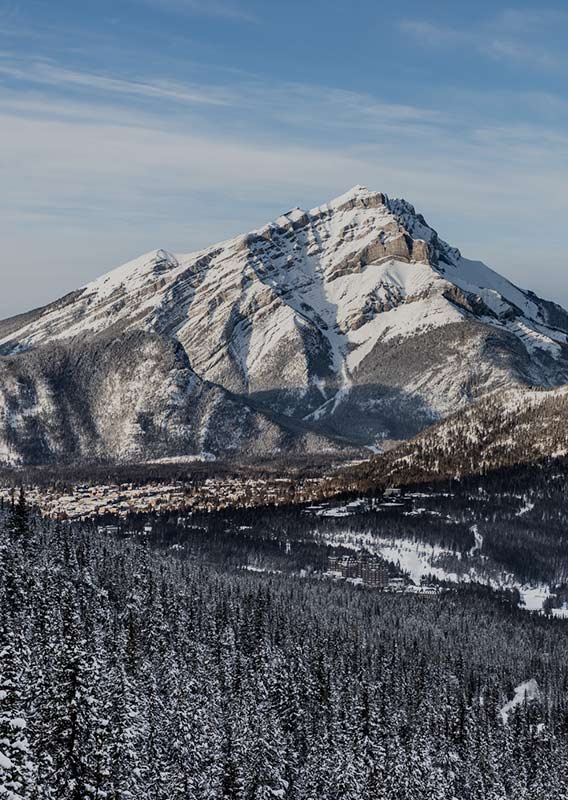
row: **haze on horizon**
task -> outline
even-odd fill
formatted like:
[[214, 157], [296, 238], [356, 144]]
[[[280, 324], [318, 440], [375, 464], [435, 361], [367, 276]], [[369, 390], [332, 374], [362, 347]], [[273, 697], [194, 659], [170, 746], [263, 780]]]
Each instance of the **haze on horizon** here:
[[471, 258], [481, 259], [517, 284], [568, 306], [563, 234], [568, 216], [567, 57], [568, 11], [559, 0], [541, 8], [529, 3], [480, 2], [468, 8], [442, 0], [426, 4], [413, 0], [403, 4], [354, 0], [349, 9], [336, 2], [265, 4], [257, 0], [103, 0], [92, 6], [70, 2], [0, 0], [0, 131], [2, 187], [0, 225], [3, 247], [0, 319], [45, 304], [145, 251], [162, 247], [175, 252], [189, 252], [262, 225], [295, 205], [311, 208], [359, 184], [410, 200], [443, 237]]

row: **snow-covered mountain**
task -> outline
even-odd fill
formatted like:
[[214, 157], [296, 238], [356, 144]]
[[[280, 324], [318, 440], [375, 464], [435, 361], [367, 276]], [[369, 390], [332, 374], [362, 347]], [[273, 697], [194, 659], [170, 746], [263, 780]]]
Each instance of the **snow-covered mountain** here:
[[[235, 402], [279, 428], [293, 425], [292, 438], [310, 431], [367, 446], [411, 436], [429, 424], [497, 388], [530, 385], [553, 387], [568, 381], [568, 314], [560, 307], [521, 290], [483, 264], [468, 260], [442, 240], [409, 203], [358, 186], [335, 200], [307, 212], [296, 208], [259, 230], [188, 255], [173, 255], [160, 249], [134, 260], [50, 305], [0, 323], [0, 437], [17, 457], [21, 429], [39, 414], [57, 420], [63, 401], [57, 381], [51, 381], [48, 400], [32, 388], [26, 405], [21, 399], [25, 379], [11, 377], [48, 347], [80, 348], [98, 340], [127, 342], [132, 334], [142, 332], [179, 348], [194, 378], [219, 393], [219, 404]], [[135, 370], [143, 367], [143, 353], [135, 346], [129, 351], [134, 392], [148, 389]], [[113, 436], [113, 458], [126, 446], [124, 431]], [[141, 411], [134, 402], [132, 414], [153, 418], [152, 402]], [[175, 414], [165, 424], [175, 439], [178, 422]], [[114, 399], [118, 404], [123, 380], [115, 378]], [[188, 399], [192, 393], [177, 387], [175, 397]], [[176, 372], [167, 373], [178, 387]]]

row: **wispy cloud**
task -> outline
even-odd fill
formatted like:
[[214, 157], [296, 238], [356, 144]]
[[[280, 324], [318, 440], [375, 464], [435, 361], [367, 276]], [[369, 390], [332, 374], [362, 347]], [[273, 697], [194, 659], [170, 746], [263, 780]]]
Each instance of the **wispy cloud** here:
[[[212, 87], [163, 81], [127, 80], [121, 77], [64, 69], [53, 64], [3, 66], [4, 74], [29, 82], [35, 89], [22, 92], [12, 86], [1, 91], [3, 151], [14, 155], [6, 164], [5, 185], [16, 185], [22, 209], [30, 198], [62, 192], [68, 178], [76, 208], [104, 187], [117, 182], [118, 197], [129, 186], [143, 187], [155, 171], [167, 176], [169, 186], [242, 192], [250, 190], [264, 195], [264, 186], [284, 185], [343, 189], [343, 182], [369, 182], [369, 176], [386, 176], [389, 190], [410, 192], [427, 184], [429, 201], [442, 203], [450, 183], [459, 194], [465, 181], [472, 198], [474, 185], [488, 186], [500, 172], [506, 193], [510, 193], [506, 169], [530, 162], [536, 173], [534, 183], [564, 179], [558, 166], [566, 161], [567, 138], [553, 126], [498, 121], [495, 111], [485, 115], [482, 103], [492, 103], [490, 92], [444, 104], [452, 110], [386, 102], [372, 95], [307, 84], [249, 83]], [[553, 94], [497, 95], [493, 105], [533, 105], [567, 117], [567, 104]], [[224, 124], [197, 128], [191, 107], [195, 103], [221, 106]], [[163, 104], [151, 102], [142, 108], [122, 102], [131, 94], [188, 105], [184, 113], [163, 117]], [[27, 172], [25, 181], [7, 173], [18, 164]], [[71, 86], [91, 91], [68, 94], [52, 90]], [[70, 206], [68, 200], [60, 196], [54, 208]], [[426, 163], [438, 153], [444, 153], [443, 162]], [[253, 114], [262, 108], [261, 123]], [[330, 135], [340, 125], [341, 136]], [[117, 95], [121, 103], [110, 102]]]
[[[332, 128], [352, 127], [370, 130], [389, 129], [394, 131], [397, 126], [414, 127], [439, 124], [446, 116], [444, 112], [410, 104], [384, 102], [369, 94], [308, 84], [292, 83], [264, 82], [252, 76], [223, 85], [174, 81], [165, 79], [128, 78], [60, 67], [52, 62], [44, 61], [27, 62], [0, 54], [0, 76], [33, 88], [47, 87], [64, 93], [77, 89], [86, 90], [91, 94], [80, 93], [84, 106], [89, 100], [95, 105], [100, 104], [102, 98], [121, 97], [121, 103], [136, 97], [163, 103], [154, 107], [160, 114], [164, 103], [173, 103], [184, 106], [203, 105], [252, 112], [261, 110], [266, 119], [280, 120], [289, 124], [307, 126], [314, 125]], [[18, 101], [11, 97], [11, 103]]]
[[564, 51], [555, 50], [549, 45], [540, 45], [534, 41], [534, 33], [537, 28], [541, 32], [562, 21], [568, 22], [568, 16], [561, 12], [506, 9], [497, 16], [481, 23], [476, 27], [458, 28], [422, 19], [405, 19], [399, 22], [399, 27], [403, 34], [410, 36], [424, 46], [432, 48], [444, 47], [457, 48], [467, 48], [480, 55], [493, 59], [541, 69], [554, 69], [566, 64], [567, 59]]
[[484, 42], [477, 42], [480, 52], [498, 60], [502, 60], [533, 67], [548, 69], [558, 68], [566, 64], [566, 57], [564, 53], [553, 52], [543, 47], [535, 46], [523, 41], [496, 37]]
[[558, 25], [564, 25], [568, 23], [568, 12], [560, 9], [552, 9], [541, 7], [539, 8], [506, 8], [501, 11], [495, 16], [493, 24], [498, 28], [516, 33], [527, 33], [532, 35], [536, 32], [542, 31]]
[[432, 23], [426, 20], [406, 19], [399, 22], [400, 29], [403, 33], [411, 36], [423, 44], [432, 47], [448, 44], [455, 46], [471, 41], [471, 35], [463, 31], [446, 26]]
[[[15, 259], [37, 275], [37, 264], [50, 265], [42, 291], [56, 294], [81, 283], [132, 255], [160, 246], [179, 251], [195, 249], [258, 226], [292, 205], [312, 206], [358, 183], [407, 197], [441, 229], [441, 234], [507, 272], [504, 253], [484, 235], [494, 230], [493, 242], [510, 240], [535, 224], [534, 204], [542, 198], [554, 198], [540, 222], [542, 234], [522, 258], [553, 259], [554, 231], [563, 229], [568, 210], [564, 187], [568, 177], [567, 102], [552, 93], [461, 92], [452, 97], [441, 92], [421, 105], [390, 101], [380, 94], [348, 91], [339, 87], [263, 80], [251, 75], [216, 76], [220, 84], [151, 78], [115, 71], [78, 69], [45, 60], [26, 61], [7, 54], [0, 64], [0, 151], [11, 155], [0, 161], [0, 185], [10, 188], [0, 196], [0, 234], [5, 262]], [[522, 283], [521, 258], [513, 265], [512, 278]], [[56, 286], [53, 269], [67, 270]], [[511, 109], [530, 109], [526, 117]]]
[[180, 13], [186, 13], [219, 18], [237, 22], [254, 23], [259, 21], [258, 16], [251, 10], [241, 3], [233, 2], [229, 0], [135, 0], [153, 8]]
[[[465, 212], [496, 214], [505, 197], [512, 213], [519, 214], [519, 191], [531, 184], [531, 194], [556, 196], [563, 214], [568, 214], [568, 200], [563, 201], [565, 177], [558, 165], [565, 163], [568, 142], [565, 136], [540, 126], [469, 124], [461, 136], [456, 138], [454, 121], [432, 110], [433, 125], [425, 127], [421, 120], [418, 140], [413, 126], [399, 124], [406, 117], [421, 119], [421, 111], [411, 107], [371, 106], [372, 114], [384, 114], [386, 127], [370, 140], [356, 133], [359, 122], [354, 120], [350, 146], [327, 141], [325, 136], [308, 144], [291, 144], [289, 139], [248, 126], [240, 131], [223, 129], [198, 133], [188, 117], [164, 120], [159, 114], [67, 98], [16, 95], [9, 92], [1, 96], [3, 111], [0, 120], [0, 147], [12, 155], [2, 163], [1, 183], [13, 189], [5, 204], [13, 213], [37, 208], [40, 198], [56, 217], [59, 209], [85, 209], [86, 219], [93, 204], [102, 207], [120, 223], [122, 213], [136, 209], [139, 215], [171, 221], [176, 213], [170, 203], [172, 197], [211, 192], [242, 199], [254, 195], [257, 208], [274, 196], [297, 202], [304, 197], [317, 201], [356, 182], [365, 182], [394, 193], [405, 194], [432, 207], [442, 208], [459, 196]], [[325, 130], [331, 102], [339, 106], [343, 97], [341, 91], [325, 90], [319, 107], [323, 118], [310, 120], [312, 131]], [[304, 89], [315, 106], [316, 86]], [[242, 218], [239, 223], [246, 227], [254, 220]], [[110, 205], [95, 200], [112, 197]], [[187, 209], [187, 198], [179, 208]], [[432, 157], [443, 152], [443, 159]]]
[[36, 85], [44, 84], [54, 87], [78, 87], [108, 93], [175, 101], [183, 103], [194, 103], [210, 105], [227, 105], [232, 101], [229, 91], [220, 91], [214, 87], [203, 88], [172, 81], [160, 81], [132, 80], [84, 71], [77, 71], [59, 67], [45, 61], [26, 64], [5, 60], [0, 62], [0, 75]]

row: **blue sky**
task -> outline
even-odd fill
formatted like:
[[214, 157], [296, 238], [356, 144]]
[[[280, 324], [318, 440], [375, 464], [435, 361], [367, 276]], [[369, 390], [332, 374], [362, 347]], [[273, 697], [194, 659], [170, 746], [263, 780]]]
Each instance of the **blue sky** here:
[[0, 0], [0, 235], [3, 246], [0, 318], [49, 301], [153, 247], [185, 253], [259, 226], [293, 206], [312, 207], [359, 183], [412, 201], [443, 237], [470, 257], [481, 258], [519, 284], [568, 305], [564, 233], [568, 216], [568, 51], [568, 5], [558, 2], [542, 8], [530, 3], [382, 2], [378, 0], [282, 2], [243, 0]]

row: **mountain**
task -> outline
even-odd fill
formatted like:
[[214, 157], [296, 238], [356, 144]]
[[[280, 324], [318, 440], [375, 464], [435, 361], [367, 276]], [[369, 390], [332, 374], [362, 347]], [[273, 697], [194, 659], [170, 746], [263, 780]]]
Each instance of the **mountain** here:
[[[443, 241], [409, 203], [358, 186], [331, 202], [307, 212], [296, 208], [259, 230], [185, 256], [156, 250], [111, 272], [50, 305], [0, 323], [0, 440], [5, 459], [30, 461], [44, 458], [68, 446], [73, 457], [143, 458], [146, 452], [174, 455], [202, 452], [205, 446], [217, 455], [231, 443], [230, 421], [241, 414], [272, 433], [263, 439], [236, 424], [233, 451], [335, 447], [347, 444], [380, 447], [388, 439], [404, 439], [496, 389], [527, 386], [554, 387], [568, 381], [568, 313], [559, 306], [520, 289], [478, 261], [470, 261]], [[198, 410], [213, 407], [227, 422], [226, 437], [208, 444], [202, 433], [210, 428]], [[88, 409], [70, 404], [66, 380], [53, 367], [53, 353], [64, 353], [74, 394], [89, 396]], [[41, 450], [29, 444], [38, 426], [44, 432]], [[117, 410], [114, 420], [103, 411], [108, 403]], [[150, 374], [167, 401], [151, 387]], [[113, 347], [119, 347], [121, 357], [114, 363]]]
[[370, 460], [356, 471], [359, 479], [388, 483], [416, 483], [486, 474], [499, 469], [536, 464], [554, 459], [568, 459], [568, 385], [554, 390], [515, 390], [493, 393], [467, 408], [430, 427], [413, 439], [400, 445], [391, 451]]

